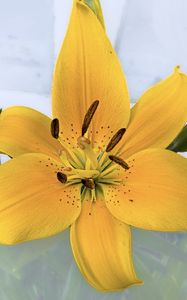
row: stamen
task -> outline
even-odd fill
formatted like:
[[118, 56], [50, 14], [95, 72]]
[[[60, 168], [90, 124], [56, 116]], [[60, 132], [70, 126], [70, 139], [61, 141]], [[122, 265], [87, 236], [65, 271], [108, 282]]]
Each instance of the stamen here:
[[84, 135], [87, 131], [91, 121], [99, 104], [99, 100], [96, 100], [96, 102], [95, 100], [89, 108], [84, 118], [83, 124], [82, 127], [82, 136], [84, 136]]
[[2, 108], [0, 108], [0, 115], [2, 112]]
[[99, 160], [99, 167], [101, 167], [108, 159], [108, 154], [106, 152], [102, 152], [101, 155], [100, 159]]
[[129, 169], [129, 167], [127, 163], [122, 159], [118, 157], [111, 155], [109, 155], [109, 159], [114, 162], [118, 164], [123, 168], [127, 170]]
[[118, 168], [116, 165], [111, 165], [111, 166], [107, 168], [103, 171], [100, 173], [100, 177], [104, 177], [108, 175]]
[[116, 132], [116, 133], [112, 138], [108, 144], [107, 149], [106, 147], [106, 152], [110, 152], [119, 142], [123, 136], [126, 131], [126, 128], [121, 128], [121, 129]]
[[100, 178], [99, 181], [99, 183], [107, 184], [114, 185], [120, 185], [122, 181], [119, 179], [112, 178], [114, 179], [110, 178], [111, 179], [105, 178]]
[[81, 181], [84, 185], [85, 186], [90, 189], [95, 189], [95, 184], [93, 179], [82, 179], [82, 181]]
[[75, 179], [75, 175], [78, 178], [85, 178], [83, 177], [90, 178], [90, 179], [98, 176], [99, 176], [100, 172], [97, 170], [92, 169], [88, 170], [82, 169], [76, 169], [72, 170], [72, 176], [71, 174], [69, 178], [71, 178], [73, 175]]
[[62, 183], [66, 183], [67, 181], [67, 175], [60, 172], [58, 172], [57, 175], [57, 179]]
[[52, 120], [51, 125], [51, 135], [56, 139], [58, 139], [59, 135], [59, 120], [56, 118]]

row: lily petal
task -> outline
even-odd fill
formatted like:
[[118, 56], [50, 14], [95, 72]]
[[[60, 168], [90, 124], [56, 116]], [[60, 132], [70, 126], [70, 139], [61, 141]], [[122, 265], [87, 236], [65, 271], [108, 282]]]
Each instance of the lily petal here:
[[132, 109], [131, 117], [129, 125], [123, 140], [123, 144], [121, 147], [120, 154], [125, 158], [141, 150], [148, 148], [166, 148], [174, 139], [183, 127], [187, 119], [187, 75], [180, 73], [179, 68], [176, 66], [174, 73], [170, 76], [152, 87], [145, 92]]
[[6, 109], [1, 112], [0, 117], [0, 152], [7, 154], [12, 157], [14, 157], [26, 153], [38, 152], [46, 154], [58, 159], [61, 147], [60, 143], [51, 136], [50, 129], [51, 120], [43, 114], [33, 109], [26, 107], [20, 106], [14, 106]]
[[169, 231], [180, 231], [187, 230], [187, 160], [181, 156], [168, 150], [158, 149], [148, 149], [131, 156], [127, 162], [130, 168], [125, 173], [123, 170], [123, 184], [118, 187], [110, 187], [106, 193], [107, 199], [106, 204], [111, 213], [120, 220], [136, 227], [150, 230]]
[[74, 256], [80, 270], [90, 284], [98, 290], [109, 291], [119, 290], [134, 284], [142, 283], [136, 276], [133, 266], [133, 263], [131, 253], [131, 234], [129, 226], [116, 220], [107, 209], [103, 201], [98, 200], [94, 203], [87, 201], [83, 202], [81, 214], [74, 224], [71, 227], [71, 243]]
[[7, 244], [13, 244], [25, 241], [51, 236], [60, 232], [73, 223], [80, 213], [80, 191], [78, 186], [70, 186], [68, 187], [57, 179], [57, 172], [63, 172], [59, 163], [46, 155], [33, 153], [21, 155], [7, 162], [0, 167], [0, 217], [0, 243]]
[[61, 132], [64, 142], [73, 144], [77, 141], [73, 139], [81, 135], [81, 129], [84, 117], [89, 107], [95, 100], [99, 100], [100, 104], [94, 117], [90, 129], [90, 133], [93, 141], [101, 146], [106, 145], [114, 132], [127, 125], [129, 119], [130, 109], [129, 99], [126, 84], [122, 70], [114, 50], [111, 45], [102, 26], [93, 11], [82, 1], [75, 0], [69, 26], [66, 37], [58, 58], [54, 76], [53, 89], [53, 116], [61, 121]]

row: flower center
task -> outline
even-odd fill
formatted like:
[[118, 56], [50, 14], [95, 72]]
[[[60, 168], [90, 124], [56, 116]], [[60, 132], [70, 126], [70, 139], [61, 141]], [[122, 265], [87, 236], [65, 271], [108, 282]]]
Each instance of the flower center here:
[[51, 133], [54, 138], [59, 140], [62, 145], [64, 150], [60, 154], [60, 158], [62, 162], [63, 168], [63, 173], [58, 172], [57, 179], [61, 182], [67, 185], [78, 184], [82, 184], [81, 192], [81, 196], [82, 200], [89, 194], [91, 195], [91, 198], [94, 202], [98, 193], [103, 192], [104, 185], [119, 185], [122, 180], [120, 179], [119, 172], [121, 167], [125, 169], [129, 168], [126, 162], [124, 162], [121, 158], [111, 155], [111, 151], [119, 142], [123, 136], [125, 132], [125, 128], [120, 129], [112, 138], [105, 149], [99, 149], [93, 148], [89, 139], [85, 135], [88, 129], [92, 119], [96, 111], [99, 104], [99, 100], [95, 100], [88, 110], [85, 116], [82, 127], [82, 135], [78, 138], [77, 143], [77, 148], [72, 149], [65, 147], [61, 140], [59, 138], [59, 123], [58, 119], [52, 120], [51, 125]]

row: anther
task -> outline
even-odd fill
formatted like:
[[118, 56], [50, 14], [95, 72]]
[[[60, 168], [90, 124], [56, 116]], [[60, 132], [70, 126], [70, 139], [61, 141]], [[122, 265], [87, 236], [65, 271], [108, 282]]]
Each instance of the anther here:
[[109, 155], [109, 159], [117, 164], [118, 164], [123, 168], [127, 170], [129, 169], [129, 165], [122, 159], [118, 157], [111, 155]]
[[82, 136], [84, 136], [84, 135], [87, 131], [91, 121], [94, 115], [99, 104], [99, 100], [97, 100], [93, 102], [89, 108], [84, 118], [84, 119], [82, 127]]
[[122, 138], [125, 132], [126, 132], [126, 128], [120, 128], [122, 129], [118, 130], [109, 142], [106, 149], [106, 152], [110, 152], [119, 142]]
[[66, 183], [67, 182], [67, 178], [66, 174], [64, 174], [60, 172], [58, 172], [57, 175], [57, 179], [62, 183]]
[[51, 135], [56, 139], [58, 139], [59, 135], [59, 120], [56, 118], [52, 120], [51, 125]]
[[2, 108], [0, 108], [0, 115], [2, 112]]
[[81, 181], [84, 185], [86, 187], [90, 189], [95, 189], [95, 184], [93, 179], [82, 179], [82, 181]]

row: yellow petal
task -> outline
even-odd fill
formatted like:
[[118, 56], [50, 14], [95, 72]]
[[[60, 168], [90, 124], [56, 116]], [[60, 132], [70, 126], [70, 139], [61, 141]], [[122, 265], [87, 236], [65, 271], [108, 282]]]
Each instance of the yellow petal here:
[[90, 8], [81, 1], [75, 0], [69, 26], [65, 40], [59, 55], [54, 76], [53, 89], [53, 116], [61, 120], [62, 135], [65, 142], [75, 143], [75, 137], [81, 136], [81, 128], [85, 114], [93, 101], [99, 100], [100, 104], [94, 116], [90, 130], [92, 134], [93, 140], [102, 146], [106, 144], [113, 133], [122, 127], [126, 127], [129, 117], [130, 110], [129, 107], [129, 99], [126, 84], [122, 70], [114, 50], [111, 45], [99, 21]]
[[5, 153], [13, 157], [26, 153], [37, 152], [47, 154], [55, 158], [59, 156], [59, 151], [61, 147], [58, 141], [53, 138], [50, 133], [50, 126], [51, 122], [50, 118], [35, 110], [27, 107], [23, 107], [11, 107], [2, 111], [0, 115], [0, 152]]
[[187, 76], [179, 72], [178, 66], [176, 67], [173, 74], [164, 80], [155, 85], [144, 93], [135, 106], [133, 107], [129, 126], [123, 139], [123, 144], [121, 152], [125, 158], [141, 150], [148, 148], [165, 148], [172, 142], [184, 125], [187, 120]]
[[14, 244], [20, 242], [47, 237], [59, 233], [71, 224], [76, 219], [80, 212], [80, 191], [78, 186], [71, 186], [67, 187], [57, 179], [57, 171], [63, 172], [59, 163], [46, 155], [33, 153], [21, 155], [4, 164], [0, 168], [0, 218], [0, 243], [7, 244]]
[[116, 220], [107, 209], [103, 201], [97, 200], [94, 204], [89, 201], [84, 201], [82, 207], [81, 215], [71, 227], [71, 243], [74, 256], [80, 270], [90, 284], [96, 289], [104, 291], [111, 291], [123, 289], [131, 285], [141, 283], [137, 278], [134, 270], [131, 252], [131, 234], [129, 226]]
[[111, 213], [120, 220], [134, 226], [149, 230], [172, 231], [180, 231], [187, 230], [187, 160], [181, 156], [168, 150], [154, 149], [147, 149], [136, 154], [131, 157], [127, 161], [131, 169], [123, 172], [123, 184], [118, 187], [110, 187], [106, 192], [107, 200], [106, 204]]

